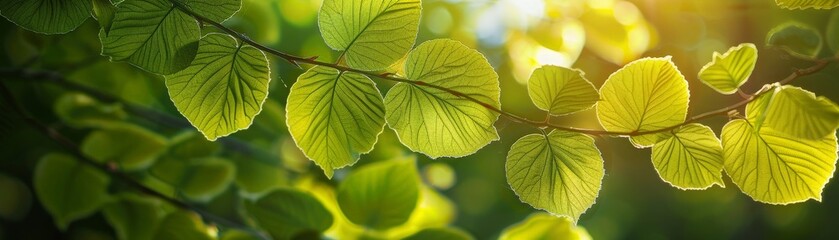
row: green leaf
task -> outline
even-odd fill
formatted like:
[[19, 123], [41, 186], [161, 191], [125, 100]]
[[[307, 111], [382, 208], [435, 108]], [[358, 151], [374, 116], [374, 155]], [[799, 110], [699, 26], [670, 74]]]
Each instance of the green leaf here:
[[384, 128], [384, 109], [382, 96], [372, 81], [364, 75], [348, 72], [340, 72], [331, 68], [315, 67], [301, 75], [292, 87], [288, 96], [288, 100], [286, 116], [290, 134], [306, 156], [323, 169], [327, 177], [332, 178], [333, 170], [354, 164], [361, 154], [370, 152], [373, 148], [378, 136]]
[[[826, 34], [825, 36], [827, 44], [834, 56], [839, 56], [839, 11], [833, 11], [828, 21], [826, 28]], [[839, 3], [839, 0], [836, 1]]]
[[500, 89], [497, 75], [484, 57], [478, 52], [456, 41], [442, 39], [428, 41], [420, 45], [408, 55], [405, 66], [406, 77], [420, 84], [398, 83], [390, 89], [385, 98], [386, 118], [389, 126], [394, 129], [401, 142], [412, 150], [423, 153], [433, 158], [445, 156], [458, 157], [469, 155], [491, 142], [498, 139], [497, 131], [493, 125], [499, 114], [488, 109], [482, 105], [440, 89], [427, 86], [432, 85], [456, 91], [495, 108], [500, 108]]
[[29, 216], [33, 201], [31, 190], [24, 182], [17, 178], [0, 173], [0, 200], [0, 219], [13, 222], [19, 221]]
[[568, 218], [551, 216], [543, 213], [531, 214], [528, 218], [521, 222], [511, 226], [503, 230], [499, 239], [500, 240], [533, 239], [551, 239], [578, 240], [591, 239], [591, 237], [585, 229], [579, 226], [575, 226]]
[[117, 10], [116, 6], [109, 0], [92, 0], [93, 17], [96, 18], [106, 35], [109, 33]]
[[[596, 108], [599, 121], [606, 130], [626, 132], [657, 130], [685, 122], [689, 99], [688, 83], [669, 57], [659, 58], [645, 58], [631, 62], [611, 75], [600, 89], [601, 99]], [[630, 138], [635, 147], [649, 147], [664, 138], [667, 134], [649, 134]]]
[[765, 90], [766, 88], [775, 87], [777, 85], [768, 84], [763, 87], [762, 91], [770, 91], [756, 97], [756, 98], [747, 104], [745, 110], [746, 118], [755, 128], [759, 129], [762, 125], [766, 115], [766, 111], [771, 101], [774, 96], [775, 92], [774, 90]]
[[71, 92], [65, 94], [58, 98], [53, 106], [55, 114], [65, 123], [71, 126], [79, 128], [86, 127], [99, 127], [112, 125], [127, 118], [127, 114], [123, 109], [121, 104], [103, 104], [85, 94]]
[[315, 233], [321, 234], [328, 229], [333, 223], [333, 217], [329, 211], [314, 197], [308, 193], [289, 189], [279, 189], [274, 191], [254, 202], [246, 202], [245, 207], [247, 211], [261, 228], [266, 230], [275, 239], [297, 239], [296, 236], [310, 236]]
[[325, 0], [320, 10], [318, 24], [325, 42], [333, 49], [343, 51], [349, 66], [365, 70], [381, 70], [392, 64], [405, 55], [412, 47], [417, 37], [421, 8], [420, 0], [353, 1], [336, 0]]
[[111, 202], [103, 207], [103, 213], [106, 220], [114, 229], [118, 238], [122, 240], [151, 240], [158, 226], [164, 215], [164, 211], [161, 209], [160, 202], [155, 199], [126, 194], [120, 196], [118, 201]]
[[126, 61], [150, 72], [161, 74], [170, 74], [186, 68], [196, 56], [200, 34], [198, 22], [190, 16], [174, 7], [169, 0], [133, 0], [124, 2], [119, 5], [109, 32], [100, 31], [100, 38], [102, 45], [102, 54], [110, 57], [112, 61]]
[[757, 49], [753, 43], [744, 43], [730, 49], [722, 55], [717, 52], [714, 52], [712, 61], [705, 65], [700, 71], [698, 77], [703, 83], [717, 91], [724, 94], [732, 94], [736, 92], [738, 88], [746, 82], [753, 72], [758, 56]]
[[34, 183], [35, 191], [42, 205], [52, 216], [59, 229], [66, 230], [71, 222], [92, 215], [109, 199], [107, 189], [110, 180], [107, 175], [82, 163], [70, 156], [59, 154], [48, 154], [39, 161], [34, 172]]
[[790, 9], [805, 9], [809, 8], [820, 9], [830, 9], [839, 6], [839, 0], [775, 0], [777, 5], [783, 8]]
[[240, 0], [176, 0], [181, 6], [186, 8], [195, 13], [208, 19], [219, 23], [224, 22], [240, 10], [242, 4]]
[[575, 133], [568, 133], [555, 130], [546, 135], [540, 134], [531, 134], [523, 137], [513, 144], [507, 156], [506, 165], [506, 175], [507, 181], [520, 200], [538, 209], [547, 211], [555, 215], [566, 216], [576, 221], [580, 215], [593, 205], [600, 189], [604, 173], [603, 160], [591, 137]]
[[766, 46], [780, 49], [786, 51], [788, 54], [802, 58], [809, 59], [814, 59], [820, 52], [823, 46], [822, 35], [815, 29], [807, 25], [796, 22], [789, 22], [775, 27], [767, 33]]
[[186, 197], [191, 200], [201, 202], [206, 202], [225, 191], [235, 177], [236, 170], [234, 165], [227, 160], [219, 158], [176, 159], [172, 158], [163, 158], [151, 168], [151, 172], [154, 176], [167, 183], [172, 185]]
[[353, 223], [378, 230], [383, 230], [401, 225], [407, 221], [417, 204], [419, 197], [419, 177], [413, 159], [407, 160], [400, 159], [369, 164], [350, 173], [337, 189], [337, 201], [344, 215]]
[[792, 137], [772, 129], [764, 127], [757, 130], [747, 120], [739, 119], [730, 122], [723, 128], [721, 137], [724, 151], [724, 168], [735, 184], [746, 194], [750, 196], [756, 201], [773, 204], [785, 204], [801, 202], [811, 199], [821, 200], [822, 190], [834, 172], [837, 158], [837, 143], [835, 135], [831, 135], [819, 140], [811, 140]]
[[716, 184], [724, 188], [724, 183], [722, 179], [723, 159], [723, 154], [720, 141], [709, 127], [696, 123], [692, 123], [679, 128], [667, 138], [655, 144], [652, 148], [652, 162], [661, 179], [675, 187], [686, 190], [699, 190], [708, 188]]
[[194, 131], [186, 131], [171, 138], [171, 146], [169, 149], [168, 156], [180, 159], [190, 159], [217, 156], [221, 151], [221, 145], [217, 142], [210, 141], [205, 138]]
[[91, 0], [4, 0], [0, 2], [0, 15], [23, 28], [28, 30], [45, 34], [61, 34], [69, 32], [75, 29], [91, 16]]
[[777, 89], [776, 87], [774, 96], [766, 109], [764, 125], [765, 126], [784, 133], [794, 137], [817, 140], [834, 134], [839, 124], [839, 106], [823, 96], [818, 97], [813, 93], [797, 87], [791, 86], [783, 86]]
[[551, 114], [556, 115], [564, 115], [592, 108], [599, 99], [599, 94], [592, 84], [582, 76], [585, 74], [580, 70], [567, 68], [556, 66], [544, 66], [534, 70], [529, 80], [527, 85], [529, 96], [538, 108], [547, 111]]
[[235, 161], [237, 172], [235, 181], [240, 190], [249, 194], [261, 194], [285, 185], [288, 181], [287, 173], [278, 165], [272, 165], [249, 158], [239, 159]]
[[197, 214], [183, 210], [179, 210], [171, 213], [166, 216], [159, 225], [157, 231], [152, 239], [183, 240], [209, 240], [213, 238], [208, 235], [206, 227]]
[[428, 239], [441, 240], [471, 240], [474, 238], [464, 231], [456, 228], [446, 227], [441, 227], [437, 228], [432, 228], [424, 229], [402, 240], [424, 240]]
[[223, 34], [211, 33], [202, 38], [198, 53], [190, 66], [182, 71], [166, 76], [166, 84], [170, 97], [179, 111], [209, 140], [214, 140], [250, 126], [254, 118], [261, 110], [263, 102], [267, 99], [270, 77], [269, 61], [263, 52], [253, 47], [238, 43], [234, 38]]
[[148, 167], [156, 161], [159, 156], [163, 154], [166, 150], [168, 142], [165, 138], [153, 132], [134, 125], [124, 124], [120, 124], [104, 129], [95, 131], [86, 136], [81, 145], [81, 151], [87, 156], [100, 162], [111, 162], [115, 163], [122, 169], [131, 171], [143, 169]]

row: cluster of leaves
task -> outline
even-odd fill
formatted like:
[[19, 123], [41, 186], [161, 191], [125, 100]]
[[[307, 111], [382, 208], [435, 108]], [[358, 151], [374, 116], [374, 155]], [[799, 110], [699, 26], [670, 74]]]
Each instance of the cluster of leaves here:
[[[343, 53], [338, 63], [334, 64], [269, 52], [292, 62], [318, 65], [301, 74], [289, 93], [286, 111], [288, 130], [298, 147], [331, 178], [334, 170], [355, 164], [361, 154], [370, 153], [385, 125], [394, 130], [402, 145], [432, 158], [468, 156], [500, 137], [493, 124], [501, 114], [498, 76], [482, 54], [458, 42], [444, 39], [431, 40], [414, 47], [421, 10], [420, 0], [356, 1], [325, 0], [319, 14], [320, 32], [328, 46]], [[594, 107], [606, 134], [625, 136], [638, 148], [652, 148], [652, 161], [662, 180], [680, 189], [703, 189], [722, 184], [723, 170], [742, 191], [760, 203], [785, 204], [821, 198], [821, 190], [835, 171], [839, 107], [829, 100], [792, 85], [769, 84], [748, 99], [744, 117], [735, 113], [718, 138], [712, 129], [687, 118], [689, 95], [687, 80], [669, 57], [636, 59], [611, 75], [599, 90], [578, 70], [548, 65], [535, 70], [527, 84], [532, 103], [551, 116], [571, 114]], [[45, 34], [69, 33], [93, 14], [101, 25], [102, 54], [114, 61], [123, 61], [165, 77], [169, 95], [179, 112], [210, 141], [249, 127], [267, 99], [271, 72], [265, 48], [234, 32], [201, 34], [203, 22], [218, 26], [241, 8], [239, 0], [92, 0], [70, 0], [59, 3], [49, 0], [11, 0], [0, 3], [0, 14], [24, 28]], [[323, 233], [342, 222], [376, 231], [392, 230], [410, 220], [424, 191], [412, 159], [377, 162], [355, 170], [345, 178], [334, 194], [334, 205], [311, 193], [283, 188], [257, 187], [245, 205], [248, 218], [275, 238], [284, 239]], [[217, 144], [188, 133], [169, 139], [139, 127], [108, 122], [126, 117], [117, 107], [91, 106], [85, 96], [69, 96], [58, 104], [82, 108], [83, 115], [60, 106], [57, 114], [79, 128], [96, 128], [83, 142], [80, 151], [94, 160], [117, 165], [122, 171], [139, 172], [162, 192], [204, 203], [223, 192], [235, 180], [237, 166], [220, 158]], [[536, 215], [502, 233], [502, 238], [587, 235], [572, 225], [596, 200], [604, 174], [603, 160], [593, 138], [570, 128], [558, 128], [545, 121], [535, 134], [524, 136], [513, 144], [506, 160], [507, 182], [524, 203], [570, 220]], [[109, 177], [64, 154], [49, 154], [39, 162], [34, 178], [37, 195], [62, 230], [71, 222], [101, 210], [121, 238], [208, 238], [202, 222], [192, 213], [160, 206], [160, 201], [130, 194], [109, 195]], [[757, 47], [747, 42], [716, 55], [697, 75], [701, 82], [723, 94], [733, 94], [749, 79], [757, 59]], [[816, 30], [790, 23], [770, 32], [766, 42], [801, 57], [816, 57], [824, 42]], [[427, 228], [416, 233], [412, 238], [469, 239], [468, 235], [451, 228]], [[833, 8], [839, 1], [776, 1], [786, 8]], [[372, 78], [399, 82], [383, 95]], [[386, 73], [387, 69], [399, 69], [398, 74]], [[131, 224], [139, 219], [150, 224]], [[817, 40], [806, 35], [816, 32]]]

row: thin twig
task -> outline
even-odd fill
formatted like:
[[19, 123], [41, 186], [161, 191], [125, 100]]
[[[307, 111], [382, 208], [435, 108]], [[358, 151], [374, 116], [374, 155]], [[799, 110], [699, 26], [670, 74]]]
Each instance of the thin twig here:
[[[697, 115], [688, 119], [684, 122], [676, 125], [654, 130], [637, 131], [627, 132], [577, 128], [573, 127], [554, 124], [548, 122], [528, 119], [503, 110], [488, 103], [483, 102], [467, 94], [444, 87], [399, 77], [395, 74], [361, 70], [333, 63], [322, 62], [315, 59], [291, 55], [253, 41], [242, 34], [221, 24], [196, 13], [175, 0], [170, 0], [175, 7], [202, 22], [213, 26], [256, 48], [283, 59], [299, 67], [299, 63], [328, 67], [344, 72], [352, 72], [362, 74], [370, 77], [389, 81], [405, 83], [416, 86], [437, 89], [480, 105], [485, 108], [518, 123], [530, 125], [539, 128], [547, 128], [592, 135], [615, 136], [636, 136], [662, 132], [672, 130], [687, 124], [710, 117], [724, 114], [733, 109], [744, 105], [750, 102], [763, 92], [758, 91], [754, 96], [731, 106]], [[809, 68], [796, 71], [778, 83], [782, 85], [796, 79], [819, 71], [825, 67], [828, 63], [836, 60], [835, 58], [816, 60], [816, 65]]]
[[21, 108], [10, 91], [3, 82], [0, 82], [0, 93], [9, 106], [28, 124], [58, 144], [73, 155], [78, 162], [92, 167], [107, 174], [112, 177], [142, 193], [157, 198], [178, 208], [193, 211], [210, 221], [218, 224], [243, 230], [257, 235], [266, 239], [265, 234], [259, 231], [253, 229], [245, 224], [227, 219], [223, 217], [217, 216], [202, 209], [166, 195], [148, 187], [138, 182], [128, 175], [115, 168], [110, 167], [106, 164], [100, 163], [87, 156], [79, 150], [79, 146], [75, 143], [54, 129], [44, 124], [33, 117]]

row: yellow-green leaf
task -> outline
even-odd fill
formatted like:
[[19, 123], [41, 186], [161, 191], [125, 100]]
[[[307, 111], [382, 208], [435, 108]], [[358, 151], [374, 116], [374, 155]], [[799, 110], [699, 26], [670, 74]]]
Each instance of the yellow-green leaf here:
[[128, 124], [119, 124], [108, 128], [95, 131], [91, 133], [85, 138], [80, 147], [82, 152], [93, 159], [102, 162], [109, 162], [116, 163], [120, 169], [129, 170], [140, 170], [148, 167], [156, 161], [159, 156], [165, 152], [168, 142], [165, 138], [155, 133], [137, 126]]
[[[747, 104], [745, 110], [746, 118], [755, 128], [759, 129], [762, 125], [766, 115], [766, 111], [771, 101], [774, 96], [775, 90], [763, 90], [765, 91], [769, 91], [756, 97], [756, 98]], [[765, 88], [773, 87], [773, 85], [766, 85], [762, 88]]]
[[102, 54], [110, 57], [112, 61], [126, 61], [150, 72], [161, 74], [170, 74], [186, 68], [195, 57], [200, 33], [198, 23], [194, 18], [175, 8], [169, 0], [132, 0], [119, 4], [111, 26], [110, 31], [101, 30], [99, 35], [102, 45]]
[[207, 228], [201, 220], [201, 219], [197, 214], [183, 210], [178, 210], [167, 215], [159, 225], [153, 239], [182, 240], [209, 240], [214, 239], [207, 234]]
[[839, 106], [823, 96], [818, 97], [813, 93], [797, 87], [791, 86], [783, 86], [775, 89], [774, 96], [766, 109], [765, 115], [764, 126], [785, 133], [793, 137], [812, 139], [816, 140], [821, 139], [829, 135], [833, 135], [839, 125]]
[[59, 229], [66, 230], [71, 222], [91, 215], [97, 211], [109, 198], [107, 190], [110, 180], [106, 174], [84, 164], [70, 156], [59, 154], [48, 154], [39, 161], [35, 169], [33, 182], [36, 194], [42, 205], [52, 216]]
[[380, 70], [389, 66], [405, 55], [411, 48], [416, 40], [421, 10], [420, 0], [366, 0], [356, 1], [334, 0], [325, 0], [320, 10], [318, 25], [325, 42], [333, 49], [343, 51], [349, 66], [366, 70]]
[[574, 225], [574, 223], [567, 218], [561, 217], [557, 217], [542, 213], [536, 213], [529, 216], [524, 220], [503, 230], [498, 240], [536, 239], [552, 239], [575, 240], [589, 240], [592, 238], [583, 227]]
[[732, 94], [748, 80], [754, 69], [757, 59], [757, 49], [753, 43], [744, 43], [729, 49], [726, 53], [722, 54], [714, 52], [712, 60], [701, 69], [698, 77], [703, 83], [717, 91], [724, 94]]
[[775, 0], [778, 6], [789, 9], [805, 9], [809, 8], [820, 9], [830, 9], [839, 6], [839, 0]]
[[812, 27], [799, 22], [789, 22], [777, 26], [771, 30], [767, 35], [766, 44], [769, 47], [777, 48], [785, 51], [789, 54], [800, 58], [813, 59], [819, 54], [823, 46], [823, 42], [821, 33]]
[[747, 120], [739, 119], [730, 122], [724, 127], [721, 135], [724, 152], [724, 168], [735, 184], [746, 194], [750, 196], [756, 201], [773, 204], [785, 204], [801, 202], [811, 199], [821, 201], [822, 190], [834, 173], [837, 157], [837, 143], [835, 134], [816, 140], [810, 140], [793, 137], [766, 127], [756, 129]]
[[190, 200], [202, 202], [206, 202], [225, 191], [235, 177], [236, 170], [234, 165], [225, 159], [214, 158], [179, 159], [171, 158], [161, 158], [151, 169], [151, 173], [156, 177], [174, 187]]
[[470, 240], [474, 239], [473, 237], [464, 231], [456, 228], [444, 227], [437, 228], [428, 228], [418, 232], [402, 240], [427, 240], [431, 239], [438, 240]]
[[237, 12], [238, 12], [241, 7], [241, 0], [176, 0], [182, 6], [199, 15], [216, 22], [223, 22], [228, 19]]
[[108, 34], [113, 23], [117, 8], [112, 2], [111, 0], [92, 0], [92, 14], [94, 18], [98, 21], [101, 28], [104, 29], [105, 34]]
[[267, 231], [275, 239], [307, 239], [297, 237], [304, 236], [316, 236], [321, 234], [332, 226], [333, 222], [333, 217], [323, 204], [310, 194], [296, 190], [286, 189], [278, 189], [268, 194], [254, 202], [245, 202], [245, 209], [254, 219], [259, 226]]
[[25, 29], [36, 32], [47, 34], [60, 34], [69, 32], [75, 29], [91, 16], [91, 0], [63, 0], [59, 1], [51, 0], [4, 0], [0, 2], [0, 15]]
[[158, 225], [164, 216], [164, 212], [160, 205], [160, 202], [155, 199], [128, 194], [119, 196], [119, 201], [114, 201], [108, 204], [103, 207], [103, 215], [107, 221], [115, 231], [118, 239], [125, 240], [151, 240]]
[[716, 184], [724, 188], [724, 183], [722, 179], [723, 155], [720, 141], [709, 127], [694, 123], [683, 126], [677, 129], [665, 139], [655, 144], [652, 148], [652, 162], [660, 177], [675, 187], [688, 190], [708, 188]]
[[581, 70], [564, 68], [559, 66], [549, 66], [551, 65], [538, 68], [534, 70], [528, 82], [527, 86], [529, 95], [531, 99], [537, 107], [550, 113], [556, 115], [563, 115], [589, 109], [599, 100], [599, 94], [592, 84], [583, 76], [585, 74]]
[[127, 114], [123, 109], [121, 104], [104, 104], [84, 94], [71, 92], [65, 94], [58, 98], [53, 106], [55, 114], [65, 123], [73, 127], [81, 128], [82, 127], [101, 127], [114, 124], [115, 122], [119, 122], [127, 118]]
[[555, 130], [546, 135], [534, 134], [524, 136], [513, 144], [507, 156], [506, 165], [506, 175], [507, 181], [517, 195], [519, 199], [535, 208], [545, 210], [555, 215], [566, 216], [575, 221], [589, 208], [594, 204], [599, 192], [604, 174], [603, 160], [591, 137], [575, 133], [568, 133]]
[[419, 179], [414, 160], [399, 159], [373, 163], [356, 170], [349, 175], [337, 189], [336, 198], [342, 212], [353, 223], [378, 230], [383, 230], [400, 225], [408, 221], [419, 200]]
[[[601, 99], [596, 108], [599, 121], [606, 130], [626, 132], [657, 130], [682, 123], [686, 118], [689, 99], [688, 83], [669, 57], [659, 58], [645, 58], [631, 62], [611, 75], [600, 89]], [[630, 138], [636, 147], [649, 147], [664, 138], [666, 134], [649, 134]]]
[[322, 168], [327, 177], [332, 178], [333, 170], [354, 164], [358, 159], [360, 155], [371, 151], [384, 127], [384, 106], [382, 97], [372, 80], [362, 74], [347, 72], [340, 72], [334, 69], [323, 67], [314, 67], [301, 75], [291, 89], [288, 98], [286, 113], [289, 131], [296, 143], [309, 158]]
[[263, 52], [253, 47], [238, 43], [235, 39], [228, 35], [212, 33], [202, 38], [198, 53], [190, 66], [182, 71], [166, 76], [166, 84], [170, 97], [179, 111], [209, 140], [214, 140], [240, 130], [248, 128], [257, 114], [261, 111], [263, 103], [267, 97], [270, 78], [270, 71], [267, 58]]
[[499, 115], [482, 105], [445, 91], [423, 85], [434, 85], [456, 91], [496, 108], [500, 108], [500, 91], [498, 77], [483, 55], [457, 41], [443, 39], [429, 41], [420, 45], [408, 55], [405, 66], [406, 78], [423, 83], [415, 85], [400, 82], [390, 89], [385, 98], [387, 124], [395, 130], [400, 141], [412, 150], [425, 154], [433, 158], [446, 156], [451, 157], [459, 157], [469, 155], [498, 138], [494, 123]]

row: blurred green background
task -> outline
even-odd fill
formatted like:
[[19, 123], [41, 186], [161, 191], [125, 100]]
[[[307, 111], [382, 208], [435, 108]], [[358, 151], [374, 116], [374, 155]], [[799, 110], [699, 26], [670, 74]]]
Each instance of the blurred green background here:
[[[691, 89], [689, 116], [727, 106], [741, 100], [737, 95], [722, 96], [699, 82], [695, 75], [716, 50], [721, 52], [740, 43], [751, 42], [759, 46], [758, 64], [755, 72], [743, 89], [752, 93], [765, 84], [781, 80], [796, 69], [808, 67], [811, 63], [793, 58], [781, 51], [764, 47], [766, 34], [772, 27], [794, 20], [823, 31], [832, 10], [787, 10], [778, 8], [772, 0], [590, 0], [423, 0], [423, 13], [417, 43], [436, 38], [451, 38], [477, 49], [487, 57], [500, 76], [503, 110], [535, 119], [543, 119], [545, 115], [529, 102], [525, 82], [534, 68], [548, 64], [579, 68], [586, 72], [586, 77], [599, 87], [610, 74], [629, 61], [643, 57], [673, 55], [673, 60], [688, 80]], [[596, 138], [606, 163], [606, 175], [596, 204], [583, 215], [578, 223], [597, 239], [835, 239], [839, 232], [839, 185], [832, 180], [824, 189], [822, 202], [811, 201], [784, 206], [756, 203], [743, 193], [726, 177], [726, 188], [715, 187], [702, 191], [681, 191], [661, 180], [651, 164], [649, 149], [634, 149], [626, 139]], [[470, 156], [456, 159], [444, 158], [433, 160], [402, 147], [391, 130], [386, 129], [375, 150], [352, 167], [337, 171], [334, 180], [327, 180], [318, 168], [303, 158], [286, 132], [282, 114], [289, 88], [303, 71], [280, 59], [270, 58], [273, 77], [269, 101], [251, 129], [231, 135], [280, 156], [277, 185], [334, 186], [352, 169], [375, 161], [406, 155], [416, 155], [423, 179], [452, 203], [452, 213], [441, 218], [481, 239], [497, 238], [502, 229], [520, 221], [537, 210], [519, 201], [505, 180], [504, 163], [507, 152], [515, 139], [537, 130], [502, 118], [496, 124], [502, 138]], [[99, 54], [98, 25], [92, 18], [78, 29], [66, 35], [45, 36], [23, 30], [4, 20], [0, 24], [3, 45], [0, 63], [5, 68], [28, 64], [33, 68], [58, 71], [74, 81], [123, 97], [129, 101], [180, 117], [168, 97], [162, 78], [123, 63], [112, 63]], [[66, 233], [57, 232], [49, 216], [31, 194], [31, 173], [38, 158], [58, 148], [49, 140], [26, 127], [0, 127], [0, 213], [0, 239], [108, 239], [111, 231], [100, 215], [84, 219]], [[317, 56], [320, 61], [333, 62], [339, 53], [329, 49], [320, 37], [316, 19], [321, 0], [244, 0], [242, 10], [225, 24], [260, 42], [280, 50], [302, 56]], [[32, 114], [76, 140], [82, 139], [88, 131], [68, 127], [53, 114], [54, 101], [66, 91], [53, 85], [18, 82], [9, 86]], [[832, 65], [823, 71], [792, 83], [839, 102], [839, 67]], [[600, 128], [592, 109], [574, 115], [556, 118], [556, 122], [583, 128]], [[218, 213], [236, 215], [224, 205], [236, 194], [225, 194], [205, 206]], [[184, 131], [134, 119], [135, 123], [170, 137]], [[705, 122], [718, 133], [727, 118], [717, 117]], [[378, 86], [386, 90], [392, 83], [377, 81]], [[233, 161], [250, 161], [247, 156], [238, 156]], [[832, 55], [823, 49], [823, 56]], [[248, 174], [240, 167], [239, 174]]]

